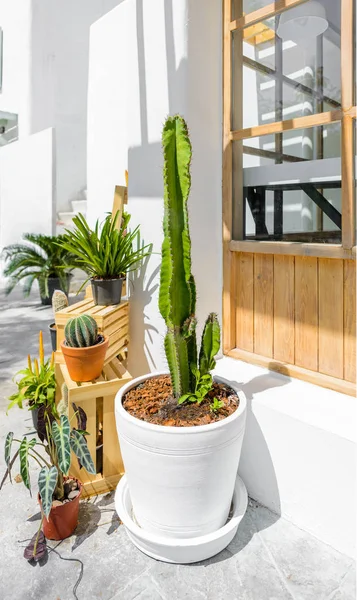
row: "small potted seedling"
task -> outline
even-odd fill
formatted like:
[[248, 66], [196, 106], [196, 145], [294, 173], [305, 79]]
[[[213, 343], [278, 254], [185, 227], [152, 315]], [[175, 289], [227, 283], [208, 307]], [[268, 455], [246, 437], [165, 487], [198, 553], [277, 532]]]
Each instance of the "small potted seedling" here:
[[[57, 312], [62, 310], [68, 307], [68, 297], [63, 291], [59, 290], [55, 290], [52, 297], [52, 305], [54, 316]], [[57, 327], [55, 323], [50, 323], [49, 327], [51, 339], [52, 350], [55, 352], [57, 348]]]
[[[39, 492], [38, 499], [41, 509], [42, 517], [38, 533], [33, 546], [33, 554], [27, 558], [37, 558], [37, 544], [40, 537], [41, 527], [46, 538], [56, 540], [64, 539], [72, 534], [78, 522], [79, 503], [82, 487], [80, 481], [68, 476], [71, 462], [71, 450], [75, 454], [83, 467], [91, 474], [96, 474], [96, 470], [89, 451], [85, 437], [89, 433], [85, 431], [87, 416], [82, 408], [76, 412], [78, 428], [71, 428], [67, 414], [62, 414], [57, 422], [52, 410], [43, 410], [39, 416], [38, 425], [38, 433], [40, 440], [24, 436], [22, 440], [14, 438], [13, 431], [7, 434], [5, 442], [5, 459], [7, 471], [2, 482], [9, 476], [11, 482], [11, 468], [19, 454], [20, 461], [20, 473], [24, 484], [31, 494], [29, 460], [30, 458], [40, 465], [41, 469], [38, 476], [38, 484]], [[13, 442], [19, 443], [19, 448], [11, 459], [11, 453]]]
[[20, 408], [25, 404], [31, 412], [34, 427], [37, 431], [38, 412], [42, 407], [54, 409], [55, 403], [55, 395], [56, 387], [54, 361], [54, 354], [46, 360], [44, 354], [43, 334], [41, 330], [39, 333], [39, 357], [32, 360], [30, 355], [28, 355], [27, 367], [17, 372], [13, 379], [17, 387], [17, 391], [9, 397], [9, 403], [7, 411], [16, 405]]
[[85, 382], [92, 381], [98, 378], [101, 374], [108, 345], [108, 338], [98, 334], [98, 329], [96, 321], [89, 315], [84, 314], [70, 319], [65, 326], [64, 333], [65, 339], [61, 344], [61, 348], [71, 380], [78, 382]]

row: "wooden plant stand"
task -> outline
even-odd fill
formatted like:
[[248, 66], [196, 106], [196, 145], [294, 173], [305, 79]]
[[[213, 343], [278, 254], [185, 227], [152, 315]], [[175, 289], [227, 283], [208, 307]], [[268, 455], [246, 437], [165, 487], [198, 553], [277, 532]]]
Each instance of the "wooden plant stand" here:
[[55, 313], [55, 321], [57, 328], [57, 343], [56, 362], [64, 362], [63, 356], [61, 350], [61, 344], [64, 339], [64, 328], [68, 320], [73, 317], [85, 314], [92, 316], [97, 323], [99, 333], [109, 337], [109, 344], [105, 359], [105, 364], [109, 363], [120, 354], [125, 355], [129, 340], [129, 304], [127, 300], [123, 300], [119, 305], [110, 306], [106, 307], [95, 305], [92, 298], [88, 298], [84, 300]]
[[73, 426], [77, 426], [72, 403], [84, 410], [87, 416], [86, 432], [88, 430], [87, 444], [97, 470], [97, 475], [91, 475], [83, 468], [79, 469], [78, 460], [72, 452], [70, 475], [79, 479], [83, 485], [82, 496], [86, 497], [104, 493], [114, 490], [124, 471], [116, 428], [114, 408], [115, 396], [119, 389], [133, 378], [118, 359], [114, 358], [103, 368], [102, 375], [96, 381], [87, 383], [76, 383], [70, 379], [66, 365], [56, 362], [56, 380], [57, 384], [56, 399], [57, 404], [63, 395], [61, 390], [63, 383], [67, 384], [68, 392], [69, 417], [72, 421]]

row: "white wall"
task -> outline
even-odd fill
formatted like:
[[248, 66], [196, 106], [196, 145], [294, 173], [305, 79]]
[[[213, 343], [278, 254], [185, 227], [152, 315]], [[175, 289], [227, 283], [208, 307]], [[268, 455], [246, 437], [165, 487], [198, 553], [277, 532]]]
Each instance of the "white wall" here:
[[[86, 154], [88, 63], [90, 25], [118, 4], [121, 0], [60, 0], [21, 0], [21, 7], [12, 0], [0, 0], [0, 26], [3, 30], [3, 89], [0, 95], [0, 110], [19, 114], [19, 136], [23, 137], [53, 126], [56, 130], [57, 184], [57, 210], [70, 210], [69, 200], [77, 197], [86, 186]], [[108, 127], [104, 111], [102, 126]]]
[[31, 18], [32, 0], [21, 0], [21, 6], [12, 0], [0, 0], [0, 26], [3, 30], [3, 84], [0, 96], [0, 111], [19, 114], [19, 136], [25, 136], [29, 134], [31, 129], [31, 85], [30, 76], [31, 54]]
[[247, 422], [240, 463], [239, 472], [247, 487], [249, 495], [343, 553], [355, 558], [356, 548], [356, 426], [356, 402], [355, 398], [287, 377], [244, 362], [225, 357], [218, 361], [215, 373], [237, 383], [247, 397]]
[[26, 232], [34, 233], [53, 234], [55, 225], [54, 188], [55, 181], [54, 164], [54, 134], [52, 129], [47, 129], [37, 134], [30, 136], [4, 147], [0, 148], [0, 248], [12, 243], [20, 241], [22, 234]]
[[[163, 198], [161, 138], [162, 125], [167, 115], [179, 112], [187, 119], [193, 144], [192, 177], [192, 191], [190, 201], [193, 265], [198, 287], [198, 316], [201, 324], [210, 310], [221, 312], [222, 269], [221, 264], [221, 64], [220, 37], [221, 7], [220, 1], [153, 0], [149, 3], [127, 0], [91, 27], [88, 135], [88, 215], [92, 221], [112, 207], [114, 185], [124, 183], [124, 169], [129, 168], [129, 206], [133, 225], [141, 224], [142, 237], [146, 243], [153, 243], [153, 254], [144, 273], [134, 282], [131, 305], [132, 370], [135, 374], [162, 367], [166, 364], [162, 343], [165, 328], [157, 309], [157, 302], [162, 231]], [[98, 123], [103, 114], [110, 125], [104, 132]], [[206, 216], [202, 220], [202, 205]], [[122, 38], [125, 48], [118, 44]]]
[[[89, 37], [90, 25], [118, 4], [119, 0], [60, 0], [33, 0], [32, 27], [32, 100], [31, 133], [52, 126], [56, 131], [57, 179], [57, 210], [69, 210], [69, 200], [77, 198], [86, 185], [86, 147]], [[104, 111], [102, 127], [110, 126], [106, 120]]]
[[125, 171], [128, 167], [127, 122], [127, 81], [128, 63], [127, 59], [128, 37], [127, 21], [128, 17], [128, 2], [125, 2], [107, 16], [97, 21], [95, 25], [91, 27], [89, 63], [87, 137], [88, 156], [87, 165], [88, 205], [87, 218], [93, 225], [98, 215], [112, 210], [115, 185], [125, 185]]

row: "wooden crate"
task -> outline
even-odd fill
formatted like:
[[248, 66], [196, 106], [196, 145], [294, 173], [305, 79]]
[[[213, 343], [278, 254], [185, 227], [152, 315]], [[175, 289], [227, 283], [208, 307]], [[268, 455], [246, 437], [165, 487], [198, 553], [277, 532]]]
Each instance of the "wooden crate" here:
[[104, 367], [101, 377], [94, 382], [78, 384], [70, 379], [67, 368], [64, 364], [56, 364], [56, 381], [57, 385], [56, 398], [57, 404], [61, 399], [63, 382], [68, 386], [69, 417], [75, 427], [76, 420], [72, 403], [84, 410], [87, 416], [87, 422], [86, 429], [89, 434], [87, 438], [88, 447], [97, 470], [97, 475], [90, 475], [84, 468], [79, 469], [77, 458], [72, 452], [70, 475], [79, 479], [83, 484], [83, 497], [105, 493], [115, 489], [117, 484], [124, 472], [124, 468], [121, 456], [119, 443], [117, 435], [114, 410], [115, 395], [121, 387], [132, 379], [132, 377], [118, 359], [114, 359]]
[[57, 342], [56, 363], [64, 363], [64, 359], [60, 349], [62, 341], [64, 340], [64, 327], [68, 320], [73, 317], [85, 314], [91, 315], [97, 322], [99, 333], [109, 337], [109, 344], [105, 359], [105, 364], [107, 364], [120, 354], [124, 355], [129, 342], [129, 304], [126, 300], [117, 305], [105, 307], [94, 304], [93, 300], [89, 298], [68, 307], [61, 311], [55, 312], [55, 320], [57, 328]]

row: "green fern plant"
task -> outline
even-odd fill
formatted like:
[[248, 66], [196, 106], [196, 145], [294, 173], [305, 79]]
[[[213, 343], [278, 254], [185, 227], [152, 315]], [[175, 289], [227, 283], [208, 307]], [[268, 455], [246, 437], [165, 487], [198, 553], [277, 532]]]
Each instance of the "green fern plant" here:
[[66, 236], [51, 236], [39, 234], [31, 234], [27, 233], [23, 235], [23, 242], [10, 245], [5, 247], [2, 252], [1, 257], [5, 261], [4, 276], [9, 279], [5, 294], [9, 294], [19, 282], [24, 281], [23, 291], [25, 296], [29, 295], [31, 291], [33, 283], [38, 280], [41, 296], [45, 298], [49, 297], [48, 279], [53, 278], [58, 278], [63, 291], [67, 291], [68, 280], [68, 276], [74, 268], [79, 266], [76, 256], [64, 247], [63, 244], [67, 238]]
[[194, 278], [191, 272], [191, 242], [190, 238], [187, 207], [191, 183], [190, 169], [192, 150], [186, 123], [181, 116], [177, 115], [167, 119], [163, 129], [162, 140], [164, 159], [164, 208], [162, 258], [160, 278], [159, 309], [167, 327], [164, 345], [172, 381], [173, 393], [178, 402], [191, 401], [201, 402], [213, 386], [210, 372], [215, 366], [214, 358], [220, 348], [220, 329], [217, 316], [214, 312], [208, 316], [203, 331], [199, 356], [197, 351], [196, 332], [197, 321], [195, 316], [196, 300], [196, 288]]

